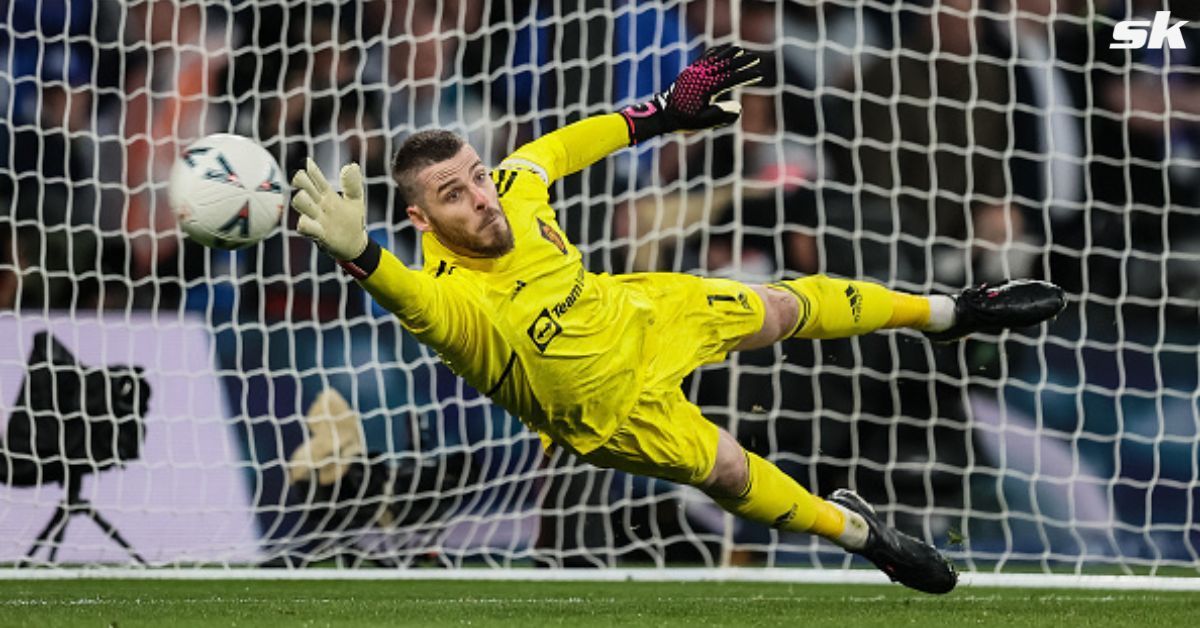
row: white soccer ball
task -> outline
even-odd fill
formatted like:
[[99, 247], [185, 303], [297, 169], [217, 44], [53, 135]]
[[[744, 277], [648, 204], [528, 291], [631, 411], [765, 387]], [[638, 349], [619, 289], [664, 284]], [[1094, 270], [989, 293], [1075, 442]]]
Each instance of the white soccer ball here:
[[275, 159], [261, 146], [245, 137], [229, 134], [214, 134], [199, 140], [187, 147], [172, 168], [168, 190], [169, 202], [181, 229], [192, 239], [206, 246], [228, 250], [240, 249], [261, 241], [279, 224], [287, 198], [282, 171]]

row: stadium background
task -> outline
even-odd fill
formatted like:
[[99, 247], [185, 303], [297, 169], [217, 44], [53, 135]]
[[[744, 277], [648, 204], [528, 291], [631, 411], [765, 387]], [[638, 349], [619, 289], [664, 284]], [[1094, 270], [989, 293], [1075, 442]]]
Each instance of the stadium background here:
[[[10, 408], [35, 328], [66, 330], [69, 339], [135, 330], [93, 361], [121, 361], [141, 342], [152, 369], [175, 337], [199, 333], [211, 343], [195, 352], [214, 375], [185, 374], [183, 395], [151, 400], [173, 410], [157, 424], [232, 442], [233, 495], [252, 515], [251, 545], [213, 544], [150, 554], [150, 561], [296, 564], [329, 557], [450, 564], [840, 564], [841, 554], [811, 541], [729, 521], [677, 487], [542, 457], [535, 438], [453, 378], [293, 229], [295, 217], [262, 245], [234, 255], [203, 250], [177, 236], [165, 198], [166, 173], [182, 146], [208, 132], [236, 132], [260, 141], [292, 172], [309, 154], [327, 171], [352, 158], [366, 169], [371, 233], [406, 261], [419, 262], [417, 240], [387, 180], [388, 155], [405, 133], [432, 125], [462, 131], [492, 163], [522, 142], [578, 119], [647, 98], [710, 42], [735, 40], [764, 55], [767, 83], [744, 91], [740, 126], [630, 150], [556, 186], [560, 220], [594, 272], [677, 270], [759, 280], [812, 272], [872, 278], [904, 290], [952, 292], [967, 284], [1014, 275], [1047, 278], [1068, 288], [1071, 306], [1048, 328], [940, 347], [906, 333], [767, 349], [697, 373], [686, 385], [706, 414], [819, 493], [853, 485], [909, 530], [948, 549], [971, 569], [1024, 560], [1038, 564], [1190, 565], [1197, 559], [1197, 318], [1200, 247], [1200, 84], [1197, 29], [1184, 28], [1187, 50], [1110, 51], [1113, 21], [1170, 7], [1176, 20], [1200, 18], [1193, 6], [1140, 1], [948, 0], [929, 2], [423, 2], [185, 4], [7, 0], [0, 20], [0, 320], [17, 340], [0, 355], [6, 374], [0, 408]], [[304, 440], [303, 410], [326, 385], [338, 389], [363, 413], [366, 442], [381, 465], [431, 464], [462, 479], [416, 507], [426, 514], [368, 539], [351, 524], [330, 526], [287, 484], [285, 459]], [[51, 490], [8, 489], [0, 513], [5, 556], [21, 554], [59, 497]], [[108, 506], [132, 521], [155, 510], [158, 489], [130, 482]], [[96, 475], [96, 485], [117, 484], [139, 464], [168, 478], [186, 455], [168, 445], [162, 456]], [[79, 562], [122, 562], [125, 555], [73, 531]], [[196, 397], [217, 390], [215, 416], [196, 409]], [[201, 454], [190, 468], [217, 472]], [[187, 483], [175, 478], [167, 491], [187, 493]], [[186, 519], [196, 502], [167, 513]]]

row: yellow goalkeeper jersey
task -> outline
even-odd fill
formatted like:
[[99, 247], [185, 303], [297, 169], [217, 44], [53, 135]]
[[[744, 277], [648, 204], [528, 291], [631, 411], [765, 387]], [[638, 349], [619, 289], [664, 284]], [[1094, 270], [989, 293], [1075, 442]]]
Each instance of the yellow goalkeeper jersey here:
[[641, 391], [644, 372], [643, 348], [654, 309], [645, 294], [608, 275], [587, 272], [580, 253], [566, 238], [549, 203], [549, 186], [559, 178], [584, 167], [629, 143], [626, 123], [618, 113], [586, 119], [527, 144], [501, 162], [492, 175], [514, 236], [514, 249], [495, 260], [456, 256], [428, 232], [424, 237], [425, 271], [409, 270], [385, 250], [378, 269], [362, 283], [382, 305], [392, 311], [417, 338], [437, 351], [452, 371], [538, 431], [584, 454], [606, 441], [628, 415]]

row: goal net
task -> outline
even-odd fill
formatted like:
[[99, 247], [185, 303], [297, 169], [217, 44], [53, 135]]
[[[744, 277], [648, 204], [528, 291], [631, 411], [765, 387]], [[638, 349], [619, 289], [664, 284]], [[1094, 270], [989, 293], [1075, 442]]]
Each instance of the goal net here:
[[180, 236], [166, 202], [167, 172], [184, 145], [213, 132], [237, 133], [257, 140], [291, 173], [310, 155], [327, 173], [353, 159], [365, 168], [370, 234], [408, 264], [422, 263], [418, 237], [388, 176], [389, 154], [412, 131], [439, 126], [462, 133], [492, 165], [522, 143], [571, 122], [647, 99], [708, 45], [735, 41], [761, 55], [767, 80], [740, 92], [744, 115], [735, 127], [654, 141], [622, 152], [552, 187], [559, 220], [594, 272], [678, 271], [760, 282], [813, 273], [873, 279], [900, 290], [941, 293], [1007, 277], [1046, 278], [1067, 288], [1070, 305], [1052, 324], [940, 346], [906, 330], [835, 341], [791, 341], [699, 369], [683, 385], [705, 415], [818, 494], [853, 487], [899, 528], [936, 544], [967, 573], [1193, 573], [1199, 556], [1200, 431], [1200, 289], [1200, 15], [1191, 4], [1135, 0], [926, 0], [921, 2], [535, 1], [250, 2], [10, 0], [0, 22], [0, 435], [0, 565], [278, 566], [283, 574], [330, 562], [342, 567], [805, 567], [832, 573], [863, 564], [822, 540], [736, 521], [691, 488], [590, 466], [561, 451], [545, 453], [536, 435], [457, 378], [295, 230], [295, 215], [262, 244], [234, 253], [206, 250]]

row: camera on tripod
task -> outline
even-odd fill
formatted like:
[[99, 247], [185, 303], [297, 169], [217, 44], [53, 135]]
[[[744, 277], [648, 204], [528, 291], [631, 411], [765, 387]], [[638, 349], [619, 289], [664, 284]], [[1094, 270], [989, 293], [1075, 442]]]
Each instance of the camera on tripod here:
[[30, 561], [41, 547], [49, 546], [48, 562], [54, 563], [70, 517], [77, 515], [87, 515], [115, 542], [127, 550], [132, 558], [142, 564], [146, 562], [120, 534], [80, 493], [84, 476], [138, 459], [145, 436], [144, 420], [150, 393], [141, 367], [118, 365], [103, 367], [89, 367], [80, 363], [71, 352], [47, 332], [43, 331], [35, 335], [26, 373], [8, 421], [5, 438], [0, 444], [0, 481], [10, 486], [35, 487], [53, 483], [63, 484], [64, 498], [25, 556]]

